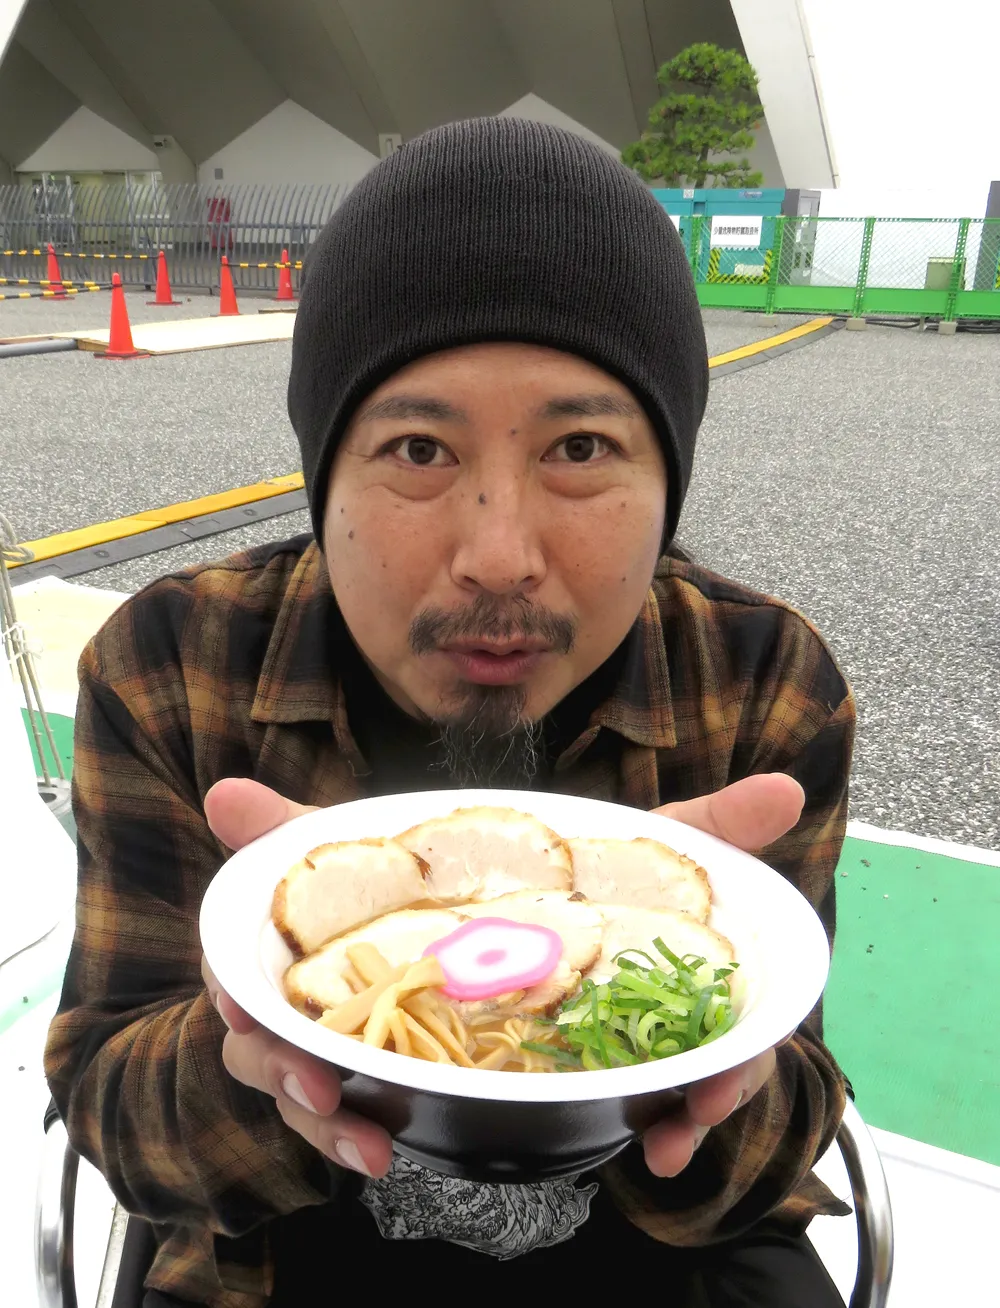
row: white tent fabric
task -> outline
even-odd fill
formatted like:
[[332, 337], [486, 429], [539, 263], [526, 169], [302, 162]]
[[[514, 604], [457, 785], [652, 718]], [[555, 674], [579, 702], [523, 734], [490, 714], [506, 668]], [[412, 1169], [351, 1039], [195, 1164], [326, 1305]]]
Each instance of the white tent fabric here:
[[69, 895], [75, 887], [75, 845], [37, 793], [34, 763], [23, 723], [19, 693], [3, 659], [0, 663], [0, 832], [0, 883], [3, 889], [4, 912], [0, 917], [0, 965], [47, 934], [65, 914]]

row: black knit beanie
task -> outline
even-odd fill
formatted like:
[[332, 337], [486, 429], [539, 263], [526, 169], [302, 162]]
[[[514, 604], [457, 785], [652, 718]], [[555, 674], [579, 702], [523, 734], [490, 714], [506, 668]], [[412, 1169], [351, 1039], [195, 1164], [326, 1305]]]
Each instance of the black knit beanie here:
[[589, 360], [623, 382], [643, 405], [663, 446], [669, 475], [665, 543], [672, 541], [689, 480], [708, 384], [706, 343], [692, 276], [674, 223], [635, 175], [604, 151], [574, 134], [536, 121], [497, 117], [448, 124], [412, 140], [368, 173], [338, 208], [309, 251], [294, 335], [287, 407], [300, 444], [314, 531], [320, 542], [330, 469], [338, 443], [356, 408], [371, 391], [408, 362], [445, 348], [486, 341], [514, 341], [556, 348]]

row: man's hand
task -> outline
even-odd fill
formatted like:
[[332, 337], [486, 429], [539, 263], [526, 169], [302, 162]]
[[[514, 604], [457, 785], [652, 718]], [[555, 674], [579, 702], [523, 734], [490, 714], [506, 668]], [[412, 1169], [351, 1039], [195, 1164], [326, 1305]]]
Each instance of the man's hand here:
[[[392, 1152], [391, 1139], [384, 1130], [363, 1118], [340, 1109], [340, 1079], [329, 1064], [284, 1041], [257, 1024], [223, 991], [203, 958], [202, 973], [210, 998], [229, 1029], [223, 1043], [223, 1062], [228, 1072], [241, 1082], [273, 1096], [284, 1122], [334, 1162], [367, 1175], [381, 1176], [388, 1170]], [[205, 797], [205, 815], [214, 834], [234, 851], [276, 827], [313, 809], [290, 802], [260, 783], [233, 778], [218, 782]]]
[[[745, 778], [711, 795], [667, 805], [655, 811], [716, 836], [749, 852], [765, 847], [796, 825], [800, 817], [805, 797], [801, 786], [792, 778], [779, 772]], [[687, 1086], [684, 1105], [644, 1133], [646, 1164], [656, 1176], [674, 1176], [685, 1168], [710, 1128], [723, 1121], [765, 1084], [775, 1069], [775, 1052], [772, 1048], [746, 1063], [721, 1074]]]

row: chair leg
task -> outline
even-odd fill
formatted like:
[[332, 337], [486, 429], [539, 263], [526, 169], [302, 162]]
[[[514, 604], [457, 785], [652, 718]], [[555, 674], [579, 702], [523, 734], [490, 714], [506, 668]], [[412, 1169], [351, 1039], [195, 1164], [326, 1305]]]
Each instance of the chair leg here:
[[867, 1127], [852, 1100], [848, 1097], [837, 1139], [851, 1183], [858, 1234], [858, 1270], [849, 1308], [885, 1308], [891, 1282], [893, 1259], [893, 1222], [888, 1188], [878, 1151]]
[[152, 1226], [141, 1218], [130, 1216], [127, 1223], [113, 1296], [110, 1308], [141, 1308], [144, 1295], [144, 1282], [156, 1252], [156, 1241]]
[[39, 1308], [77, 1308], [74, 1271], [74, 1214], [79, 1157], [69, 1144], [65, 1128], [60, 1119], [47, 1116], [42, 1166], [38, 1180], [35, 1217], [35, 1260]]

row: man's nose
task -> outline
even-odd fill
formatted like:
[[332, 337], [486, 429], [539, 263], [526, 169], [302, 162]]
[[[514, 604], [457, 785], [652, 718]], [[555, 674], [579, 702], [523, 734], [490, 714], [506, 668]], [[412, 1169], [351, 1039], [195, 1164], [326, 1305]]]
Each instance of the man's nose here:
[[523, 486], [508, 486], [498, 490], [476, 492], [461, 511], [457, 544], [452, 563], [452, 578], [459, 586], [501, 595], [534, 589], [544, 579], [546, 568], [538, 516], [539, 510], [529, 489]]

